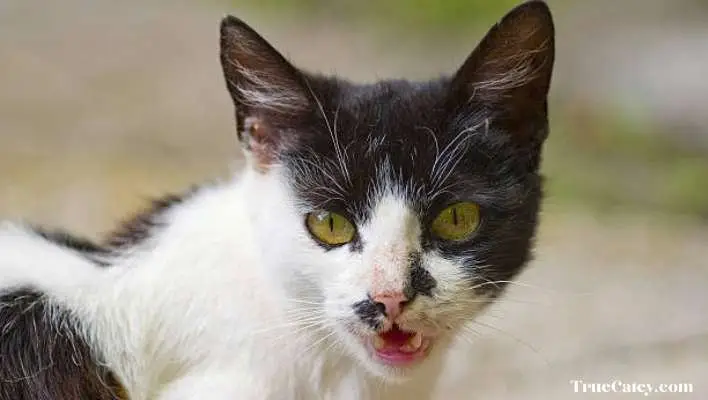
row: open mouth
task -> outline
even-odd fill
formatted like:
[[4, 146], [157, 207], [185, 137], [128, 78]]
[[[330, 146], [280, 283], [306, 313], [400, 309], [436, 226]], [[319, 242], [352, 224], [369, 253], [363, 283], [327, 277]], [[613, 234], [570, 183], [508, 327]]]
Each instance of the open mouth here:
[[402, 330], [398, 325], [394, 324], [391, 329], [372, 337], [370, 341], [373, 352], [376, 358], [382, 363], [393, 366], [407, 366], [425, 358], [430, 344], [430, 339], [424, 337], [418, 332], [411, 332]]

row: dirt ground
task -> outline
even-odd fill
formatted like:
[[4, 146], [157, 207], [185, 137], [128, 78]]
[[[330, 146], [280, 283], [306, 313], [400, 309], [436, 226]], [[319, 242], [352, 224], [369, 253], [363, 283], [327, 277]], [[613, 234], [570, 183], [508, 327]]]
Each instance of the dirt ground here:
[[[6, 0], [0, 2], [0, 215], [31, 220], [52, 226], [63, 226], [93, 237], [110, 228], [112, 221], [141, 205], [145, 198], [186, 187], [190, 183], [222, 176], [239, 161], [230, 106], [217, 62], [217, 25], [226, 8], [183, 2], [111, 2], [107, 0], [24, 1]], [[473, 329], [479, 333], [466, 338], [451, 356], [450, 363], [470, 366], [450, 369], [440, 386], [441, 399], [511, 399], [634, 398], [642, 394], [575, 394], [571, 380], [600, 383], [618, 379], [628, 383], [693, 383], [694, 394], [651, 394], [656, 399], [708, 399], [708, 230], [696, 223], [648, 215], [590, 215], [562, 207], [549, 198], [538, 244], [537, 258], [504, 298]], [[436, 74], [452, 67], [468, 53], [424, 65], [410, 52], [416, 45], [404, 42], [396, 50], [384, 52], [364, 35], [338, 30], [333, 26], [299, 26], [293, 21], [269, 19], [245, 10], [231, 10], [245, 18], [301, 65], [358, 79], [369, 79], [401, 73], [415, 77]]]

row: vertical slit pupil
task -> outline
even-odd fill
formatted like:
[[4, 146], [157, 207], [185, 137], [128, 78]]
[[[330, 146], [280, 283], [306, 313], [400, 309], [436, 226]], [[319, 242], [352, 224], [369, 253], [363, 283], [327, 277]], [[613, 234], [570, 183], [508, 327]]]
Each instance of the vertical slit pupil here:
[[455, 206], [452, 210], [453, 223], [454, 225], [458, 225], [458, 220], [457, 209]]
[[331, 216], [330, 215], [328, 219], [330, 231], [333, 232], [334, 232], [334, 218]]

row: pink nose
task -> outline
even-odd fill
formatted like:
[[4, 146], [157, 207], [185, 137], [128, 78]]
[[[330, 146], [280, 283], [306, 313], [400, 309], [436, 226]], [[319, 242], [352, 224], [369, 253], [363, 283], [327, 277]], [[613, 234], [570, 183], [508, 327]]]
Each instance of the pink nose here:
[[372, 297], [372, 299], [380, 308], [384, 308], [384, 311], [387, 317], [393, 320], [401, 314], [403, 308], [408, 301], [408, 299], [402, 292], [398, 292], [392, 293], [386, 293], [378, 294]]

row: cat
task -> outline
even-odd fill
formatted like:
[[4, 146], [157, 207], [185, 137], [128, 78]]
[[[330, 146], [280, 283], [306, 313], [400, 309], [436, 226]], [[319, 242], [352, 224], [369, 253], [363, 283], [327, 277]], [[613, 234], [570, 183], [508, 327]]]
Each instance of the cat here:
[[231, 15], [223, 18], [220, 29], [221, 63], [228, 91], [234, 103], [237, 132], [245, 154], [244, 170], [228, 181], [199, 186], [180, 196], [167, 197], [127, 224], [102, 244], [5, 221], [0, 226], [0, 399], [51, 399], [369, 399], [398, 395], [424, 399], [433, 392], [447, 353], [464, 326], [494, 301], [530, 258], [542, 198], [541, 153], [548, 131], [547, 99], [554, 61], [554, 26], [547, 4], [537, 0], [521, 3], [495, 24], [454, 74], [426, 82], [387, 80], [361, 86], [340, 78], [311, 74], [295, 67], [247, 24]]

